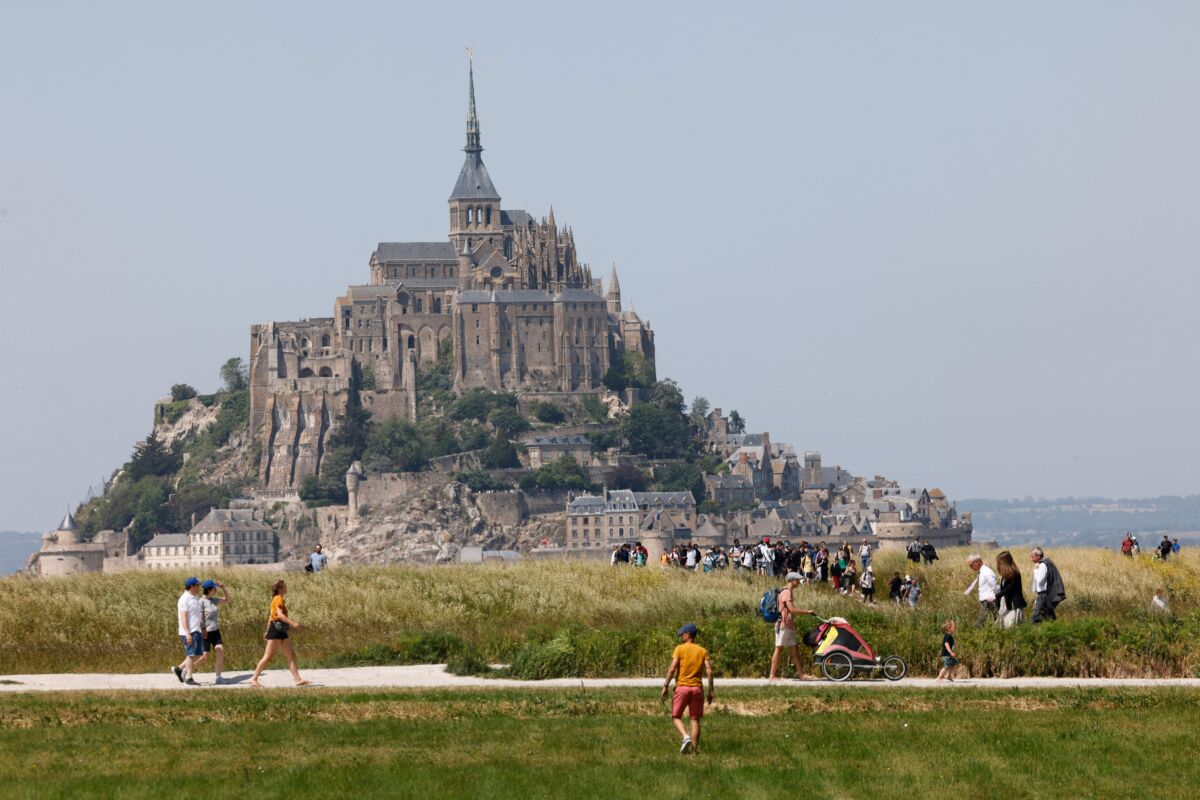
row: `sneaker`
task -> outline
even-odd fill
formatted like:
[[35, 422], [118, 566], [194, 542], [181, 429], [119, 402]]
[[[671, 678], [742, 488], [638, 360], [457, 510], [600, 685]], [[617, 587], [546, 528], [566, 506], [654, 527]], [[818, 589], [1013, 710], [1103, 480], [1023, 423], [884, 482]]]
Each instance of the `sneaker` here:
[[185, 685], [190, 686], [200, 686], [200, 684], [195, 681], [192, 677], [188, 677], [184, 682]]
[[223, 683], [224, 678], [220, 675], [216, 675], [214, 678], [214, 683], [215, 685]]
[[683, 740], [679, 752], [684, 755], [688, 750], [692, 742], [691, 736], [685, 736]]
[[170, 669], [180, 682], [184, 681], [183, 671], [178, 666], [174, 666]]

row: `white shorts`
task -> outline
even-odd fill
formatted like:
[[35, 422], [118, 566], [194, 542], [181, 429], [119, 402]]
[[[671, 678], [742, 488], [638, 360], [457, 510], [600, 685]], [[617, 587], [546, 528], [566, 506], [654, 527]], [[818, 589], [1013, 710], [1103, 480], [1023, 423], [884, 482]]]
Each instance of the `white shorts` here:
[[776, 629], [775, 636], [775, 647], [792, 647], [798, 645], [797, 634], [795, 628], [786, 628], [781, 626]]

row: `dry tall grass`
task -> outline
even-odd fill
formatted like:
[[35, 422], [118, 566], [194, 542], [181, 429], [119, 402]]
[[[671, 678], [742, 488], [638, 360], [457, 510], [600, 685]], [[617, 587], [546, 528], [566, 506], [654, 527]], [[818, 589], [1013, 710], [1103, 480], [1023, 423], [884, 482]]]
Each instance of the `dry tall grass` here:
[[[726, 573], [705, 574], [560, 562], [538, 562], [506, 567], [363, 567], [289, 576], [289, 609], [307, 628], [295, 637], [303, 665], [439, 659], [463, 645], [486, 660], [517, 660], [532, 674], [648, 674], [660, 670], [678, 624], [692, 619], [701, 624], [719, 666], [726, 674], [762, 674], [769, 654], [772, 629], [755, 615], [762, 589], [779, 581]], [[971, 628], [977, 605], [962, 593], [973, 576], [963, 561], [966, 550], [946, 550], [935, 566], [916, 570], [926, 585], [923, 602], [916, 612], [886, 603], [886, 582], [893, 571], [910, 572], [902, 553], [878, 553], [875, 565], [882, 601], [873, 607], [833, 594], [827, 586], [804, 590], [801, 601], [821, 614], [847, 616], [879, 652], [900, 653], [918, 673], [933, 669], [942, 619], [958, 619], [963, 659], [974, 674], [1194, 674], [1200, 665], [1199, 618], [1195, 611], [1200, 590], [1200, 562], [1190, 554], [1163, 564], [1145, 556], [1133, 561], [1113, 552], [1083, 548], [1050, 552], [1064, 575], [1068, 597], [1056, 624], [1008, 631]], [[173, 615], [184, 572], [135, 572], [54, 579], [0, 579], [0, 674], [55, 671], [149, 671], [163, 669], [179, 656]], [[235, 600], [221, 615], [231, 668], [249, 668], [260, 653], [273, 574], [250, 570], [225, 570], [213, 575], [230, 585]], [[1150, 598], [1158, 587], [1166, 588], [1174, 612], [1167, 617], [1150, 611]]]

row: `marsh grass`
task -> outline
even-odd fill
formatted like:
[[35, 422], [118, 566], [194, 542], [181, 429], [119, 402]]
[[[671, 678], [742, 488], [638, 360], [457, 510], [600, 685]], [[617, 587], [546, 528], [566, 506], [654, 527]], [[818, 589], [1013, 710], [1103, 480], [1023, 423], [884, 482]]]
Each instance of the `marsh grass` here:
[[[755, 613], [761, 592], [779, 581], [728, 573], [705, 574], [562, 562], [530, 562], [508, 567], [361, 567], [329, 570], [317, 575], [289, 573], [289, 608], [306, 627], [294, 637], [303, 666], [336, 666], [400, 663], [454, 663], [458, 669], [477, 670], [481, 663], [509, 663], [514, 677], [646, 675], [659, 673], [674, 642], [674, 631], [682, 622], [695, 621], [721, 675], [753, 676], [766, 674], [772, 631]], [[1132, 561], [1112, 552], [1082, 548], [1051, 552], [1064, 575], [1068, 595], [1055, 624], [1004, 630], [972, 628], [977, 603], [962, 594], [972, 575], [963, 562], [966, 550], [947, 550], [932, 568], [916, 570], [926, 586], [921, 607], [915, 611], [881, 602], [872, 607], [833, 593], [828, 586], [804, 589], [798, 600], [821, 614], [846, 616], [879, 653], [903, 655], [916, 675], [933, 672], [943, 619], [959, 620], [961, 658], [973, 675], [1193, 676], [1200, 665], [1200, 570], [1192, 554], [1164, 563], [1145, 557]], [[0, 579], [0, 673], [160, 671], [178, 657], [173, 610], [185, 573], [164, 571], [85, 575], [52, 579]], [[249, 669], [260, 654], [271, 583], [279, 576], [254, 570], [224, 570], [214, 575], [231, 586], [235, 602], [221, 613], [229, 669]], [[902, 553], [883, 552], [875, 557], [877, 580], [884, 596], [891, 571], [910, 571]], [[1166, 589], [1175, 613], [1168, 616], [1150, 612], [1150, 598], [1159, 586]]]

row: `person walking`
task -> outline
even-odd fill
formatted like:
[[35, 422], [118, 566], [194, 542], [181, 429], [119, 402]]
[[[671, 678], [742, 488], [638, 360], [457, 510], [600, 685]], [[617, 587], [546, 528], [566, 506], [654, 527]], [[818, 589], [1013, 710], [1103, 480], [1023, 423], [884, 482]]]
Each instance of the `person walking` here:
[[966, 589], [963, 594], [969, 596], [974, 588], [978, 587], [979, 612], [975, 624], [977, 628], [988, 622], [994, 622], [997, 617], [999, 583], [995, 572], [983, 562], [982, 557], [978, 554], [971, 554], [966, 559], [968, 566], [976, 573], [976, 577]]
[[[671, 711], [673, 724], [683, 739], [679, 751], [682, 755], [690, 751], [693, 755], [698, 754], [705, 699], [701, 681], [701, 667], [706, 671], [708, 684], [707, 703], [712, 704], [714, 696], [714, 675], [709, 652], [694, 642], [699, 631], [694, 623], [687, 623], [676, 632], [683, 642], [675, 647], [661, 694], [664, 701], [668, 697], [672, 677], [676, 683]], [[690, 732], [681, 718], [686, 709], [690, 719]]]
[[1168, 536], [1164, 535], [1158, 547], [1159, 558], [1165, 561], [1172, 553], [1173, 549], [1172, 544]]
[[1057, 568], [1051, 560], [1045, 557], [1042, 548], [1036, 547], [1031, 550], [1030, 558], [1034, 565], [1032, 588], [1036, 598], [1031, 623], [1036, 624], [1049, 620], [1056, 620], [1056, 608], [1066, 597], [1063, 581]]
[[871, 565], [873, 550], [867, 539], [862, 539], [859, 549], [859, 561], [864, 571]]
[[908, 604], [911, 609], [916, 609], [921, 595], [921, 587], [917, 578], [913, 577], [905, 594]]
[[770, 664], [769, 679], [775, 681], [782, 652], [787, 648], [799, 679], [810, 679], [801, 663], [796, 626], [796, 616], [813, 614], [813, 610], [796, 608], [794, 600], [794, 591], [803, 578], [799, 573], [791, 572], [786, 575], [787, 585], [777, 596], [777, 601], [780, 617], [775, 624], [775, 645]]
[[1120, 547], [1120, 551], [1124, 556], [1131, 557], [1133, 553], [1133, 539], [1131, 533], [1127, 532], [1126, 536], [1122, 541]]
[[898, 604], [902, 602], [902, 587], [904, 582], [901, 578], [900, 573], [897, 571], [889, 582], [889, 600], [893, 601]]
[[[221, 684], [224, 659], [223, 643], [219, 623], [220, 607], [230, 604], [230, 594], [224, 584], [209, 578], [202, 585], [203, 595], [201, 602], [204, 630], [204, 656], [198, 659], [194, 667], [211, 651], [214, 655], [214, 684]], [[217, 595], [218, 588], [222, 594]]]
[[328, 565], [328, 558], [323, 552], [322, 544], [317, 543], [309, 557], [309, 563], [306, 567], [306, 571], [314, 574], [322, 571]]
[[873, 567], [869, 565], [864, 568], [863, 574], [860, 579], [860, 585], [863, 602], [869, 604], [873, 604], [875, 591]]
[[920, 555], [926, 566], [931, 566], [938, 558], [936, 548], [926, 539], [920, 549]]
[[953, 681], [953, 675], [960, 662], [956, 655], [955, 644], [956, 623], [952, 620], [948, 620], [943, 625], [944, 635], [940, 654], [942, 658], [943, 665], [937, 676], [937, 682]]
[[263, 657], [256, 666], [250, 682], [256, 688], [260, 687], [259, 676], [281, 648], [288, 662], [288, 668], [296, 686], [310, 685], [311, 681], [303, 679], [300, 675], [293, 646], [289, 638], [289, 629], [301, 630], [302, 626], [289, 616], [285, 598], [287, 593], [287, 587], [285, 581], [279, 580], [272, 587], [272, 598], [268, 623], [265, 635], [266, 647]]
[[1023, 591], [1021, 573], [1009, 551], [1003, 550], [997, 556], [997, 573], [999, 574], [998, 607], [999, 616], [1002, 626], [1006, 629], [1014, 627], [1022, 622], [1027, 604]]
[[919, 539], [914, 537], [913, 541], [907, 546], [906, 550], [907, 558], [915, 564], [919, 564], [921, 559], [922, 546]]
[[195, 663], [204, 653], [202, 630], [203, 630], [202, 611], [199, 597], [201, 582], [197, 577], [192, 576], [185, 579], [184, 590], [177, 602], [177, 629], [185, 654], [184, 660], [178, 665], [172, 667], [172, 673], [185, 685], [198, 686], [192, 675]]

